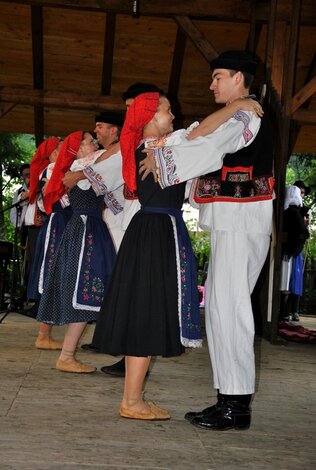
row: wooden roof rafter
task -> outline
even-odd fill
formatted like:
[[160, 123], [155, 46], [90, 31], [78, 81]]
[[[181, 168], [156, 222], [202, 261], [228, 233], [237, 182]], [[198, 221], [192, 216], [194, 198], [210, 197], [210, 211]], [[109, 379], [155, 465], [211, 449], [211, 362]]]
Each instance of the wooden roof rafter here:
[[[35, 132], [39, 137], [42, 133], [39, 126], [44, 126], [46, 132], [53, 132], [55, 116], [64, 109], [80, 109], [88, 113], [80, 115], [85, 121], [89, 111], [102, 108], [90, 98], [88, 108], [85, 94], [91, 89], [98, 91], [95, 98], [106, 106], [101, 96], [109, 96], [112, 103], [118, 106], [116, 99], [120, 93], [120, 86], [125, 87], [128, 83], [129, 71], [136, 70], [136, 75], [131, 74], [131, 81], [151, 81], [151, 75], [156, 73], [158, 64], [154, 62], [149, 65], [148, 53], [151, 45], [157, 46], [154, 34], [158, 37], [158, 30], [150, 37], [151, 25], [174, 21], [178, 28], [168, 27], [176, 36], [175, 43], [173, 34], [167, 35], [161, 41], [167, 45], [168, 54], [160, 53], [160, 60], [164, 61], [164, 75], [159, 74], [157, 82], [173, 98], [181, 97], [182, 114], [185, 120], [203, 118], [210, 110], [216, 107], [213, 100], [203, 99], [204, 93], [200, 87], [196, 93], [190, 82], [190, 70], [199, 70], [202, 75], [193, 77], [194, 83], [205, 84], [205, 71], [198, 55], [185, 53], [192, 50], [191, 45], [186, 47], [189, 39], [206, 63], [210, 63], [225, 47], [225, 40], [217, 34], [225, 28], [232, 48], [232, 34], [241, 31], [238, 48], [244, 48], [257, 54], [266, 66], [266, 74], [262, 81], [262, 67], [258, 76], [258, 83], [271, 83], [276, 88], [284, 105], [282, 93], [285, 65], [284, 57], [288, 43], [289, 21], [292, 17], [293, 0], [275, 0], [267, 1], [257, 0], [209, 2], [209, 0], [183, 1], [181, 10], [177, 9], [179, 1], [171, 0], [158, 6], [154, 0], [145, 0], [138, 3], [139, 10], [135, 21], [121, 16], [127, 14], [133, 18], [133, 2], [129, 0], [88, 0], [0, 0], [0, 8], [3, 3], [23, 6], [22, 11], [28, 8], [32, 13], [33, 61], [33, 83], [35, 91], [42, 90], [41, 94], [31, 93], [25, 84], [29, 82], [29, 70], [21, 81], [9, 63], [9, 75], [15, 76], [15, 80], [7, 79], [2, 73], [2, 83], [7, 84], [0, 92], [0, 98], [9, 106], [8, 97], [14, 100], [10, 103], [36, 107], [34, 117], [37, 124]], [[97, 18], [98, 34], [94, 34], [91, 26], [87, 25], [87, 43], [67, 25], [73, 15], [68, 10], [76, 10], [77, 22], [85, 15], [78, 10], [90, 12], [85, 17], [88, 23]], [[297, 109], [290, 114], [291, 118], [305, 124], [314, 122], [315, 101], [310, 98], [305, 101], [311, 100], [311, 109]], [[133, 34], [143, 31], [148, 20], [147, 42], [144, 46], [144, 56], [140, 53], [140, 61], [131, 60], [128, 49], [130, 45], [133, 57], [142, 40], [137, 36], [134, 44]], [[65, 29], [65, 38], [55, 36], [53, 23], [59, 16]], [[306, 19], [306, 11], [311, 11], [311, 0], [302, 0], [299, 23], [302, 24], [302, 17]], [[35, 26], [34, 19], [39, 12], [43, 14], [45, 30], [40, 33], [39, 27]], [[300, 65], [300, 77], [295, 85], [295, 89], [302, 88], [302, 69], [308, 67], [306, 55]], [[15, 53], [19, 56], [18, 41], [11, 37], [8, 29], [7, 36], [14, 43]], [[72, 82], [68, 79], [67, 69], [79, 77]], [[65, 120], [65, 130], [69, 128], [67, 120], [71, 113], [66, 112], [60, 123]], [[93, 68], [93, 51], [96, 51], [96, 68]], [[24, 37], [29, 38], [29, 32], [25, 27]], [[80, 56], [85, 77], [80, 71]], [[63, 51], [63, 39], [69, 47]], [[43, 56], [43, 39], [45, 39], [45, 56]], [[22, 99], [23, 88], [28, 96]], [[61, 108], [56, 112], [49, 109], [57, 107]], [[5, 118], [3, 128], [9, 127]], [[128, 32], [121, 27], [128, 24]], [[230, 25], [226, 21], [234, 21], [235, 25]], [[22, 113], [31, 114], [26, 108]], [[26, 45], [25, 54], [27, 58], [28, 50]], [[105, 28], [101, 25], [104, 17]], [[78, 52], [82, 45], [82, 55]], [[78, 66], [74, 61], [79, 58]], [[57, 53], [61, 60], [56, 60]], [[65, 62], [67, 67], [62, 68]]]
[[186, 39], [187, 37], [183, 30], [178, 26], [177, 33], [175, 43], [172, 63], [169, 81], [168, 90], [168, 95], [177, 98], [178, 94], [179, 87], [184, 57], [186, 45]]
[[10, 103], [1, 103], [0, 108], [0, 118], [4, 117], [4, 116], [12, 110], [16, 105], [16, 103], [12, 103], [8, 102]]
[[174, 19], [178, 25], [192, 42], [196, 48], [201, 54], [208, 63], [209, 63], [218, 56], [219, 52], [216, 49], [204, 36], [188, 17], [179, 16], [175, 16]]
[[[95, 95], [82, 93], [40, 90], [35, 90], [30, 87], [12, 87], [0, 86], [0, 102], [2, 102], [0, 110], [0, 118], [1, 116], [1, 108], [5, 106], [12, 107], [16, 105], [37, 106], [48, 108], [70, 109], [90, 111], [107, 111], [105, 110], [125, 111], [125, 107], [121, 99], [103, 95]], [[192, 105], [187, 105], [186, 117], [196, 119], [196, 108], [193, 103]], [[209, 104], [205, 103], [202, 112], [203, 115], [207, 115], [209, 111]]]
[[104, 40], [104, 44], [103, 65], [102, 72], [101, 95], [110, 95], [111, 93], [112, 74], [113, 64], [114, 50], [115, 38], [116, 18], [116, 14], [111, 13], [107, 13], [106, 16], [105, 35]]
[[[44, 68], [43, 45], [43, 12], [41, 6], [35, 6], [31, 5], [31, 19], [32, 41], [33, 72], [33, 85], [35, 90], [42, 90], [44, 86]], [[36, 145], [38, 145], [42, 142], [44, 135], [44, 114], [42, 106], [34, 106], [34, 119], [35, 137]]]

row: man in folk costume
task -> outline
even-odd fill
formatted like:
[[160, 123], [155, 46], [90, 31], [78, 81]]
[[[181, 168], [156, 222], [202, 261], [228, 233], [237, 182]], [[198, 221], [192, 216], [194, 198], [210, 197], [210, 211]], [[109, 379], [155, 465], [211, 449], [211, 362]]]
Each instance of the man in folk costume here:
[[[185, 138], [172, 136], [163, 143], [164, 147], [154, 149], [158, 177], [161, 187], [167, 187], [203, 175], [195, 185], [194, 198], [200, 205], [200, 226], [211, 233], [211, 249], [206, 288], [205, 319], [209, 350], [212, 364], [214, 387], [218, 392], [217, 403], [199, 412], [189, 412], [184, 417], [193, 424], [207, 430], [248, 429], [251, 419], [250, 402], [255, 389], [254, 322], [250, 297], [266, 258], [269, 249], [272, 219], [273, 178], [272, 174], [273, 154], [271, 128], [269, 121], [265, 116], [261, 119], [252, 112], [239, 111], [209, 136], [204, 130], [208, 117]], [[214, 93], [216, 103], [228, 104], [239, 98], [249, 96], [249, 90], [256, 68], [256, 63], [248, 53], [241, 51], [226, 51], [211, 63], [212, 77], [210, 88]], [[140, 172], [147, 168], [140, 164]]]

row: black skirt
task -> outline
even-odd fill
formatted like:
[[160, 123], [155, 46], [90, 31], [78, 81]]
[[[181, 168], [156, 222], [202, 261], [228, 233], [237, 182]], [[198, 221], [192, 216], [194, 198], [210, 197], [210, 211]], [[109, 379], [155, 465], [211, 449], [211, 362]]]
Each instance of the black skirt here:
[[114, 355], [143, 356], [154, 356], [159, 355], [167, 357], [177, 356], [185, 351], [180, 341], [180, 334], [178, 310], [178, 289], [175, 236], [172, 221], [169, 215], [163, 214], [138, 212], [134, 217], [128, 227], [119, 250], [115, 264], [94, 333], [93, 343], [102, 352]]

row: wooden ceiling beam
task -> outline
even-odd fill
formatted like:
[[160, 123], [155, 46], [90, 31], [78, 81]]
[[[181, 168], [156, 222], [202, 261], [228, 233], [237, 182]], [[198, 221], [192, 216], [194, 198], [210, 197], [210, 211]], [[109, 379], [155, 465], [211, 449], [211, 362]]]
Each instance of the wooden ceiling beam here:
[[305, 102], [314, 94], [316, 93], [316, 76], [315, 76], [292, 98], [291, 111], [292, 114]]
[[[41, 6], [35, 6], [31, 5], [31, 17], [32, 39], [33, 74], [33, 83], [34, 89], [42, 90], [44, 86], [44, 67], [43, 44], [43, 14]], [[37, 147], [43, 140], [44, 136], [44, 115], [42, 107], [34, 106], [34, 121], [35, 139]]]
[[116, 21], [116, 15], [112, 13], [107, 13], [106, 18], [106, 22], [104, 43], [103, 66], [102, 72], [102, 76], [101, 95], [110, 95], [111, 91], [112, 77], [113, 62], [114, 52], [115, 37]]
[[260, 36], [261, 28], [260, 26], [259, 33], [258, 35], [258, 26], [256, 20], [256, 5], [257, 1], [255, 0], [251, 0], [251, 4], [250, 27], [246, 47], [245, 49], [250, 52], [253, 53], [255, 52], [257, 43], [258, 41], [258, 37]]
[[17, 105], [14, 103], [1, 103], [0, 106], [0, 120], [3, 117], [15, 107]]
[[[3, 107], [5, 102], [16, 105], [39, 106], [43, 108], [53, 108], [91, 111], [104, 111], [108, 110], [119, 111], [126, 111], [125, 106], [120, 98], [115, 98], [108, 96], [75, 93], [71, 92], [56, 92], [41, 90], [37, 90], [27, 87], [12, 87], [0, 86], [0, 101]], [[187, 119], [191, 118], [195, 119], [202, 118], [208, 115], [210, 111], [210, 104], [206, 102], [204, 106], [199, 105], [199, 113], [197, 113], [196, 103], [186, 103], [185, 108], [185, 116]]]
[[293, 120], [297, 121], [300, 125], [304, 124], [311, 125], [316, 125], [316, 110], [308, 109], [299, 109], [293, 113], [292, 118]]
[[8, 87], [2, 86], [0, 89], [0, 101], [24, 105], [59, 108], [64, 109], [99, 110], [123, 110], [124, 108], [122, 101], [117, 98], [117, 102], [111, 97], [106, 97], [101, 95], [81, 94], [69, 92], [55, 92], [43, 90], [36, 90], [26, 87]]
[[256, 53], [257, 47], [259, 42], [260, 36], [262, 29], [262, 24], [260, 24], [256, 23], [253, 30], [251, 29], [250, 29], [245, 50], [254, 54]]
[[204, 58], [209, 63], [219, 55], [219, 53], [192, 22], [188, 17], [179, 16], [175, 16], [174, 19], [178, 25], [186, 35], [192, 42], [197, 49]]
[[[222, 0], [219, 2], [211, 2], [208, 0], [182, 0], [179, 7], [179, 0], [169, 0], [165, 2], [157, 2], [157, 0], [147, 0], [140, 3], [139, 12], [140, 16], [158, 16], [162, 17], [185, 16], [190, 16], [191, 18], [210, 19], [225, 21], [242, 22], [249, 22], [249, 13], [252, 0], [244, 0], [240, 3], [233, 0]], [[108, 12], [120, 14], [133, 15], [133, 2], [130, 0], [10, 0], [10, 3], [26, 5], [32, 5], [44, 7], [79, 9], [83, 10], [101, 12]], [[305, 0], [302, 12], [302, 16], [301, 20], [303, 24], [316, 25], [316, 20], [313, 0]], [[268, 23], [270, 10], [269, 2], [261, 2], [257, 4], [256, 13], [257, 21]], [[279, 2], [278, 9], [278, 14], [279, 20], [290, 22], [292, 13], [291, 5], [285, 2]], [[0, 2], [8, 3], [8, 0], [0, 0]]]
[[32, 39], [33, 68], [33, 85], [35, 89], [43, 89], [44, 85], [44, 77], [43, 42], [43, 21], [42, 8], [35, 6], [31, 6], [31, 17]]

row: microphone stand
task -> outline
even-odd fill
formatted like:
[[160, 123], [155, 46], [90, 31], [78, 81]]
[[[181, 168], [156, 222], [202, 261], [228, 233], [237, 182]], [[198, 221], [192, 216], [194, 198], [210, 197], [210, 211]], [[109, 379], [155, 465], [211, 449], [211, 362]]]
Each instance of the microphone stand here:
[[[13, 311], [17, 311], [28, 316], [30, 316], [23, 312], [23, 301], [21, 298], [21, 278], [20, 259], [18, 241], [18, 235], [20, 232], [19, 221], [22, 211], [23, 205], [28, 199], [29, 198], [19, 201], [4, 209], [0, 211], [1, 214], [13, 208], [16, 208], [15, 228], [12, 255], [11, 263], [12, 261], [12, 267], [11, 286], [9, 294], [9, 302], [7, 306], [6, 312], [0, 320], [0, 325], [9, 313]], [[6, 271], [7, 266], [7, 262], [5, 262], [4, 266]], [[4, 292], [1, 292], [1, 302], [3, 297]], [[2, 290], [2, 282], [0, 287]], [[17, 281], [20, 279], [20, 282]]]

